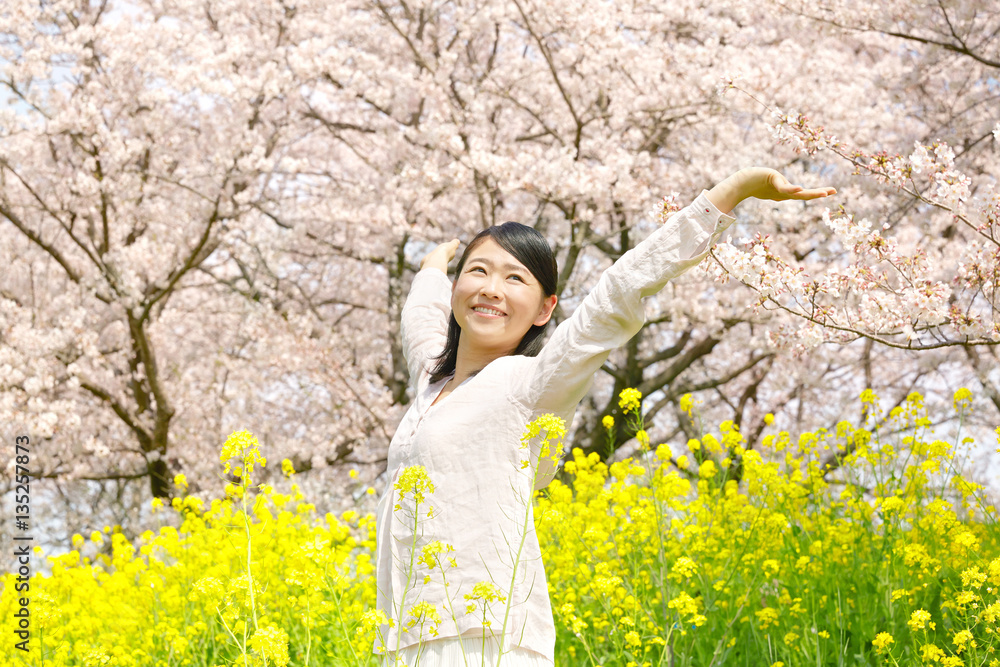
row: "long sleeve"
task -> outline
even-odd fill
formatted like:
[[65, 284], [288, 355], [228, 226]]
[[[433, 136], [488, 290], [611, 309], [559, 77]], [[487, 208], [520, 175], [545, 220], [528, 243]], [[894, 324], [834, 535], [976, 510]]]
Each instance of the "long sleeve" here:
[[643, 298], [657, 293], [671, 280], [702, 261], [723, 231], [735, 221], [734, 217], [721, 213], [702, 192], [692, 204], [681, 210], [635, 247], [624, 254], [603, 273], [597, 284], [571, 316], [557, 327], [532, 366], [532, 370], [512, 385], [510, 399], [517, 401], [534, 413], [550, 412], [559, 415], [571, 414], [590, 388], [595, 373], [605, 361], [610, 351], [623, 345], [639, 331], [645, 322]]
[[451, 281], [445, 273], [435, 268], [428, 267], [421, 270], [414, 276], [411, 287], [401, 313], [401, 337], [404, 357], [409, 371], [409, 382], [416, 386], [421, 368], [427, 365], [429, 359], [441, 353], [446, 343], [449, 318], [451, 311], [450, 299]]

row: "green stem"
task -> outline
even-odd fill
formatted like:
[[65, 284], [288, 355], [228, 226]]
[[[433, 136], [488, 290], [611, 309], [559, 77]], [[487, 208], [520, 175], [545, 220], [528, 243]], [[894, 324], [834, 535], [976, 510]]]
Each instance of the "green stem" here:
[[[512, 595], [520, 562], [520, 558], [526, 538], [531, 514], [532, 502], [532, 496], [535, 482], [537, 482], [538, 460], [533, 469], [532, 481], [528, 497], [525, 506], [525, 513], [521, 533], [522, 533], [516, 556], [513, 563], [513, 570], [505, 608], [504, 621], [500, 637], [500, 649], [498, 653], [497, 667], [499, 667], [503, 652], [502, 650], [511, 606], [513, 599]], [[549, 440], [547, 432], [545, 437], [539, 448], [539, 457]]]
[[[452, 618], [456, 625], [456, 631], [457, 629], [457, 617], [454, 611], [451, 598], [447, 594], [447, 584], [445, 572], [443, 565], [441, 564], [440, 557], [436, 557], [437, 563], [442, 575], [443, 588], [445, 589], [445, 600]], [[464, 649], [464, 642], [459, 634], [459, 646], [462, 652], [464, 664], [468, 667], [468, 658]]]
[[308, 595], [306, 596], [307, 612], [306, 628], [307, 632], [307, 642], [305, 662], [305, 667], [309, 667], [311, 644], [311, 632], [310, 628], [311, 620], [311, 612]]
[[229, 634], [233, 639], [234, 643], [239, 647], [241, 651], [241, 655], [244, 659], [244, 662], [246, 662], [246, 655], [245, 644], [241, 645], [238, 638], [235, 636], [234, 632], [230, 629], [217, 605], [216, 606], [216, 610], [225, 628]]
[[247, 478], [243, 477], [243, 496], [242, 500], [243, 514], [247, 536], [247, 569], [248, 585], [251, 603], [251, 608], [255, 631], [259, 630], [258, 625], [254, 592], [254, 584], [251, 566], [252, 559], [251, 554], [252, 537], [249, 519], [246, 507], [246, 496], [248, 491], [247, 484]]
[[399, 616], [399, 623], [397, 627], [397, 631], [396, 648], [394, 652], [394, 661], [398, 663], [399, 658], [398, 654], [401, 635], [403, 631], [405, 602], [413, 576], [418, 526], [419, 520], [419, 501], [416, 501], [414, 514], [413, 535], [410, 551], [411, 551], [409, 568], [407, 574], [407, 580], [405, 585], [398, 612]]
[[342, 596], [338, 595], [336, 591], [331, 588], [331, 591], [334, 595], [339, 619], [348, 645], [355, 660], [358, 661], [358, 656], [353, 646], [348, 628], [343, 616], [343, 606], [341, 603]]

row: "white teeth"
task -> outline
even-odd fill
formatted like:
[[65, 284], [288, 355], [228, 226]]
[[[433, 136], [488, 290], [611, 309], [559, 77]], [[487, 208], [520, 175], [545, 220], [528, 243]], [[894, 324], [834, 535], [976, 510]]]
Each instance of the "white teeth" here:
[[477, 312], [494, 315], [502, 316], [504, 314], [499, 311], [487, 308], [479, 307], [472, 308]]

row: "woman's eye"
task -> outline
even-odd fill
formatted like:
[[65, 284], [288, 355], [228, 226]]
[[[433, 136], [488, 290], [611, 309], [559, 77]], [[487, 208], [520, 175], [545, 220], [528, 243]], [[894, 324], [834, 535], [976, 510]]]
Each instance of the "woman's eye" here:
[[[468, 272], [480, 271], [485, 274], [486, 272], [482, 267], [473, 267], [468, 270]], [[524, 278], [517, 274], [512, 274], [508, 277], [512, 277], [524, 283]]]

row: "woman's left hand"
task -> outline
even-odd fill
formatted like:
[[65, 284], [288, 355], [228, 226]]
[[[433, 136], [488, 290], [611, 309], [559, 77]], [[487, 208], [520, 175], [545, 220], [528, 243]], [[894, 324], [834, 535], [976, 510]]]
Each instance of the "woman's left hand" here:
[[800, 185], [793, 185], [779, 172], [773, 169], [761, 167], [752, 167], [739, 170], [715, 186], [708, 193], [709, 200], [722, 212], [728, 214], [735, 206], [748, 197], [777, 201], [793, 199], [800, 200], [811, 200], [836, 194], [836, 188], [830, 187], [805, 189]]
[[761, 199], [780, 201], [790, 199], [809, 200], [836, 194], [836, 189], [832, 187], [827, 187], [807, 189], [800, 185], [793, 185], [779, 172], [773, 169], [760, 167], [753, 167], [738, 171], [735, 175], [740, 179], [740, 191], [743, 199], [750, 197]]

